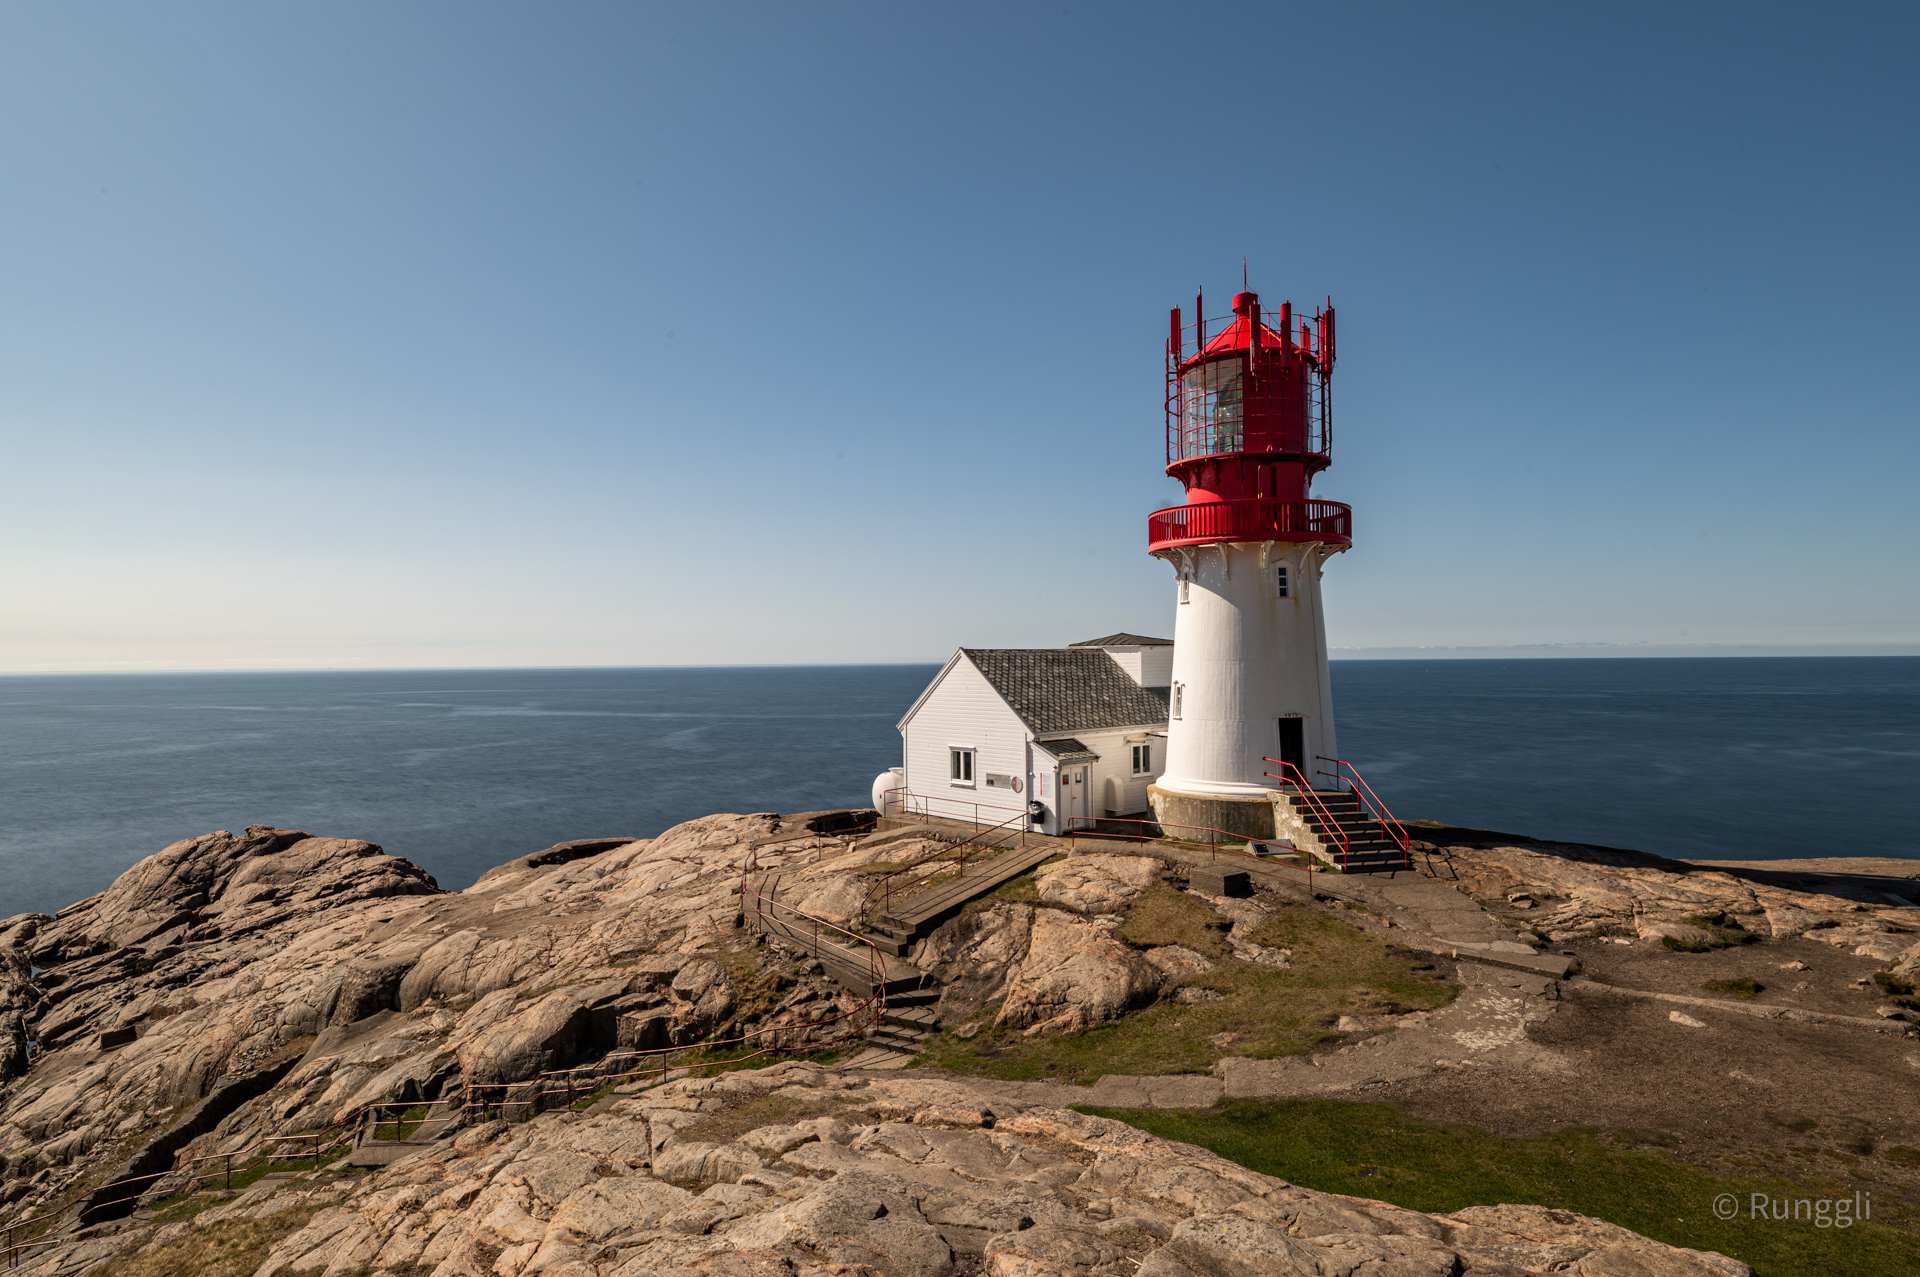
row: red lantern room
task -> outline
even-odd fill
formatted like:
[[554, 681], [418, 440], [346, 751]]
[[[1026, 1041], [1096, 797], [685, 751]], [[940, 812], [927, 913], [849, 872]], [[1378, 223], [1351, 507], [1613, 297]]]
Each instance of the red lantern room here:
[[[1342, 503], [1310, 499], [1312, 478], [1330, 465], [1330, 380], [1336, 344], [1332, 305], [1307, 318], [1284, 302], [1277, 313], [1263, 311], [1256, 293], [1242, 292], [1232, 298], [1233, 319], [1183, 325], [1180, 309], [1172, 310], [1167, 351], [1166, 472], [1186, 486], [1186, 504], [1150, 515], [1150, 552], [1177, 546], [1224, 542], [1307, 541], [1351, 544], [1351, 509]], [[1196, 297], [1196, 316], [1203, 316], [1203, 298]]]

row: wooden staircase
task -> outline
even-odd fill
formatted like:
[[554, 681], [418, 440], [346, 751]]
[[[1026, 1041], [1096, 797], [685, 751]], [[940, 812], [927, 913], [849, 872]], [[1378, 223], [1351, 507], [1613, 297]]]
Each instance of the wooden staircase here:
[[874, 942], [885, 951], [903, 957], [914, 943], [927, 935], [971, 901], [990, 892], [1063, 850], [1049, 840], [1036, 846], [1004, 850], [991, 858], [964, 868], [956, 877], [925, 889], [896, 897], [873, 928]]
[[[870, 949], [836, 932], [823, 931], [783, 917], [777, 909], [747, 909], [746, 920], [770, 938], [813, 956], [836, 982], [861, 997], [880, 997], [879, 1021], [868, 1031], [865, 1045], [839, 1066], [862, 1068], [901, 1068], [921, 1053], [923, 1041], [939, 1027], [933, 1005], [940, 995], [928, 976], [875, 941], [882, 952], [877, 960]], [[755, 881], [752, 888], [766, 901], [778, 901], [784, 875], [772, 872]]]
[[[1036, 845], [1009, 849], [960, 870], [954, 877], [918, 890], [909, 889], [893, 899], [865, 939], [880, 951], [879, 963], [865, 946], [839, 933], [825, 932], [782, 917], [778, 909], [747, 910], [748, 922], [772, 938], [814, 956], [838, 983], [861, 996], [883, 995], [878, 1023], [868, 1032], [866, 1048], [842, 1063], [842, 1067], [901, 1068], [921, 1053], [926, 1039], [938, 1031], [938, 989], [933, 979], [905, 960], [912, 946], [969, 903], [1030, 870], [1065, 849], [1050, 838]], [[752, 888], [765, 900], [778, 901], [784, 875], [772, 872], [755, 881]]]

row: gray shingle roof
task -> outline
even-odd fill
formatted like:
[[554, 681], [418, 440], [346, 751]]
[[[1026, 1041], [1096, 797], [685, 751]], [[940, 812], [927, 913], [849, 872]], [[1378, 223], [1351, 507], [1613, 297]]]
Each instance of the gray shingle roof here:
[[1167, 688], [1145, 689], [1136, 684], [1109, 655], [1096, 646], [1059, 649], [961, 649], [1035, 735], [1158, 724], [1168, 719]]
[[1173, 646], [1173, 640], [1140, 636], [1123, 632], [1070, 645], [1074, 647], [1084, 647], [1099, 648], [1129, 646]]
[[1055, 760], [1063, 763], [1083, 761], [1096, 761], [1099, 755], [1075, 738], [1061, 738], [1034, 742], [1037, 746], [1052, 756]]

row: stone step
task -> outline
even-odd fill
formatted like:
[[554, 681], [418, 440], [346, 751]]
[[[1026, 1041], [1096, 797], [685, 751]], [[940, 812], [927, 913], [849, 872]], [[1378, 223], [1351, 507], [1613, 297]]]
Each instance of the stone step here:
[[882, 1013], [883, 1022], [914, 1030], [929, 1032], [937, 1029], [939, 1022], [937, 1014], [930, 1006], [917, 1006], [899, 1007], [891, 999]]
[[852, 1069], [902, 1069], [912, 1062], [913, 1055], [880, 1047], [870, 1046], [861, 1050], [837, 1067]]
[[907, 1009], [930, 1006], [938, 1002], [941, 995], [939, 988], [933, 985], [930, 977], [923, 977], [922, 987], [911, 990], [896, 991], [890, 988], [888, 993], [887, 1004], [889, 1008]]

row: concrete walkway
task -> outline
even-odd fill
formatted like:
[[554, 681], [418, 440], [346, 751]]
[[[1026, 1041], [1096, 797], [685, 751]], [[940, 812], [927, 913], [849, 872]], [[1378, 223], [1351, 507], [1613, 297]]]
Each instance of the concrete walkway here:
[[1390, 874], [1340, 875], [1335, 882], [1340, 895], [1367, 907], [1391, 924], [1389, 932], [1397, 942], [1420, 951], [1511, 968], [1555, 979], [1564, 977], [1571, 962], [1563, 955], [1539, 952], [1486, 912], [1478, 902], [1451, 886], [1408, 870]]
[[1106, 1075], [1090, 1086], [1036, 1081], [1013, 1081], [940, 1073], [941, 1077], [990, 1097], [1023, 1106], [1069, 1107], [1075, 1105], [1124, 1108], [1207, 1108], [1222, 1096], [1224, 1087], [1220, 1079], [1203, 1075], [1172, 1075], [1156, 1076]]
[[1214, 1066], [1228, 1097], [1287, 1096], [1349, 1091], [1376, 1084], [1421, 1076], [1440, 1069], [1498, 1066], [1558, 1072], [1568, 1066], [1561, 1056], [1528, 1040], [1527, 1025], [1552, 1013], [1556, 982], [1545, 976], [1463, 961], [1458, 971], [1465, 990], [1452, 1003], [1438, 1011], [1398, 1017], [1393, 1030], [1329, 1054], [1265, 1060], [1229, 1057]]
[[1422, 1076], [1437, 1070], [1500, 1066], [1554, 1072], [1568, 1067], [1561, 1056], [1528, 1040], [1527, 1025], [1551, 1013], [1556, 986], [1548, 977], [1462, 961], [1459, 976], [1466, 988], [1456, 1000], [1440, 1011], [1397, 1017], [1390, 1030], [1329, 1054], [1262, 1060], [1231, 1056], [1215, 1063], [1214, 1075], [1106, 1076], [1089, 1086], [940, 1074], [989, 1098], [1027, 1106], [1141, 1108], [1203, 1108], [1223, 1098], [1298, 1096], [1356, 1091], [1372, 1085]]

